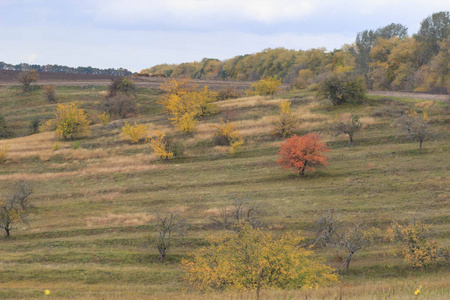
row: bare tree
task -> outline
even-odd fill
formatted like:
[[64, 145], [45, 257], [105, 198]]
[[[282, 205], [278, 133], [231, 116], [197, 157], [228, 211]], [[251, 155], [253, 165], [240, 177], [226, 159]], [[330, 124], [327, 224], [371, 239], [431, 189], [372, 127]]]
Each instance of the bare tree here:
[[234, 198], [232, 206], [229, 208], [222, 208], [218, 216], [211, 218], [214, 227], [219, 228], [226, 229], [230, 229], [235, 225], [247, 222], [253, 226], [258, 225], [257, 220], [261, 213], [260, 205], [252, 203], [249, 202], [251, 201]]
[[159, 252], [161, 261], [164, 262], [166, 256], [172, 244], [172, 239], [177, 236], [180, 237], [184, 236], [187, 228], [184, 218], [177, 214], [173, 213], [162, 213], [155, 212], [157, 219], [157, 229], [158, 235], [156, 243], [157, 248]]
[[430, 125], [428, 123], [428, 117], [426, 113], [423, 114], [423, 116], [418, 115], [415, 111], [411, 111], [402, 117], [397, 121], [399, 125], [403, 130], [407, 132], [410, 139], [419, 142], [419, 149], [422, 150], [422, 145], [424, 141], [432, 138], [432, 133], [430, 129]]
[[335, 239], [336, 234], [342, 225], [340, 219], [341, 215], [334, 209], [328, 209], [327, 214], [320, 218], [317, 222], [317, 236], [316, 240], [314, 244], [319, 245], [325, 246], [333, 244]]
[[341, 233], [340, 238], [339, 245], [344, 248], [347, 252], [347, 257], [345, 263], [345, 270], [348, 271], [350, 264], [354, 254], [369, 244], [371, 240], [367, 236], [365, 230], [360, 226], [357, 225], [353, 227], [349, 227]]
[[349, 137], [350, 143], [353, 143], [353, 137], [356, 132], [360, 131], [362, 127], [362, 123], [359, 117], [359, 116], [352, 114], [350, 118], [351, 119], [346, 122], [342, 121], [338, 123], [335, 129], [335, 132], [336, 136], [342, 134], [347, 134]]
[[24, 182], [20, 182], [17, 186], [17, 191], [13, 195], [7, 196], [2, 196], [0, 200], [0, 227], [4, 229], [6, 233], [6, 237], [10, 237], [10, 232], [13, 228], [13, 225], [24, 221], [25, 215], [30, 206], [28, 199], [28, 197], [32, 194], [32, 190], [28, 184]]
[[347, 256], [343, 264], [339, 269], [345, 266], [345, 270], [348, 271], [352, 259], [355, 253], [367, 246], [372, 242], [373, 236], [370, 235], [368, 230], [366, 230], [364, 226], [356, 224], [344, 226], [340, 220], [341, 216], [335, 209], [329, 209], [326, 215], [320, 218], [317, 223], [318, 227], [315, 245], [333, 248], [342, 249], [346, 250]]

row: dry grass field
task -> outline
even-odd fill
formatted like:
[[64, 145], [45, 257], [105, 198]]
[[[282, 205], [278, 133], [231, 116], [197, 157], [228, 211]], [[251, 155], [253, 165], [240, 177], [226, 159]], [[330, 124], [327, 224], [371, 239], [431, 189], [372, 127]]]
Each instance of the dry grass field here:
[[[58, 151], [51, 150], [57, 140], [53, 133], [30, 134], [30, 122], [35, 116], [50, 118], [57, 105], [45, 102], [41, 89], [24, 96], [18, 86], [0, 86], [0, 112], [17, 137], [0, 141], [0, 146], [10, 144], [10, 150], [6, 162], [0, 165], [0, 192], [7, 195], [19, 181], [27, 181], [33, 189], [30, 199], [33, 206], [25, 222], [12, 230], [10, 238], [0, 238], [0, 299], [42, 299], [47, 288], [51, 292], [47, 299], [254, 299], [254, 293], [226, 293], [202, 294], [189, 290], [183, 281], [183, 274], [179, 266], [181, 258], [205, 243], [205, 237], [217, 234], [219, 230], [213, 228], [211, 218], [218, 215], [222, 209], [231, 205], [234, 198], [244, 199], [261, 207], [262, 213], [260, 219], [267, 229], [276, 232], [301, 230], [308, 243], [315, 239], [315, 222], [330, 208], [339, 209], [346, 224], [363, 224], [385, 230], [393, 221], [404, 223], [416, 219], [430, 224], [433, 238], [443, 247], [450, 245], [450, 102], [371, 95], [360, 104], [345, 104], [336, 108], [307, 91], [290, 91], [276, 96], [242, 98], [216, 102], [222, 113], [201, 119], [194, 134], [186, 136], [176, 132], [156, 102], [161, 95], [157, 88], [140, 87], [136, 96], [141, 108], [141, 116], [127, 120], [147, 125], [150, 131], [161, 130], [172, 135], [186, 146], [184, 157], [161, 162], [146, 143], [131, 144], [125, 140], [119, 126], [93, 124], [90, 135], [77, 141], [61, 141]], [[422, 285], [420, 299], [450, 299], [450, 271], [446, 266], [417, 269], [410, 268], [396, 253], [398, 244], [380, 241], [356, 254], [348, 272], [340, 275], [340, 282], [333, 286], [314, 290], [279, 291], [263, 290], [261, 299], [417, 299], [413, 292]], [[282, 141], [273, 137], [271, 123], [276, 116], [280, 99], [288, 99], [299, 124], [296, 134], [318, 133], [330, 149], [328, 167], [306, 176], [294, 176], [276, 164], [278, 147]], [[169, 252], [165, 263], [160, 262], [154, 240], [156, 236], [154, 211], [170, 211], [180, 213], [189, 223], [188, 234], [182, 239], [177, 239]], [[390, 112], [408, 108], [427, 111], [434, 134], [433, 140], [425, 141], [423, 151], [395, 126]], [[218, 124], [226, 109], [233, 109], [236, 113], [235, 123], [245, 141], [243, 148], [235, 155], [228, 154], [225, 147], [214, 146], [211, 137], [215, 130], [211, 125]], [[91, 117], [96, 113], [107, 87], [93, 86], [57, 86], [55, 99], [62, 104], [80, 100]], [[332, 129], [336, 121], [354, 113], [362, 118], [363, 130], [355, 135], [355, 143], [350, 146], [346, 135], [335, 136]], [[338, 268], [344, 254], [334, 250], [316, 249], [317, 254], [325, 257], [327, 264]]]

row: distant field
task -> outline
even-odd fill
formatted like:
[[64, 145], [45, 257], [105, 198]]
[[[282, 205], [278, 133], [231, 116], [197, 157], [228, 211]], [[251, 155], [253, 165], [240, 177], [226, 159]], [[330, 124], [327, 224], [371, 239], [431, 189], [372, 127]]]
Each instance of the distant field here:
[[[307, 91], [292, 91], [273, 97], [250, 97], [217, 102], [220, 109], [232, 108], [237, 112], [236, 124], [245, 140], [242, 151], [235, 155], [227, 154], [223, 147], [215, 147], [211, 139], [214, 129], [211, 125], [219, 123], [224, 112], [202, 119], [195, 134], [187, 136], [176, 133], [157, 103], [161, 93], [156, 87], [162, 79], [152, 79], [151, 83], [139, 82], [137, 99], [141, 106], [141, 117], [128, 120], [146, 124], [151, 131], [157, 129], [172, 134], [186, 146], [185, 157], [162, 162], [155, 157], [147, 144], [131, 145], [123, 138], [120, 127], [93, 125], [91, 135], [81, 140], [81, 148], [73, 149], [74, 141], [61, 141], [59, 151], [51, 150], [56, 140], [53, 133], [30, 134], [29, 125], [34, 116], [49, 118], [57, 105], [45, 102], [41, 90], [23, 96], [18, 86], [0, 86], [0, 113], [4, 115], [9, 126], [20, 137], [0, 141], [0, 145], [9, 144], [11, 149], [7, 163], [0, 165], [0, 191], [7, 191], [15, 183], [25, 179], [34, 189], [31, 199], [33, 207], [26, 223], [13, 230], [9, 239], [0, 239], [0, 299], [44, 298], [44, 289], [50, 289], [52, 298], [137, 299], [254, 299], [254, 293], [198, 294], [188, 290], [182, 279], [183, 274], [179, 267], [180, 259], [190, 251], [205, 244], [204, 237], [219, 233], [211, 225], [211, 219], [223, 208], [231, 205], [234, 196], [260, 205], [264, 209], [260, 220], [268, 226], [273, 224], [274, 232], [301, 230], [308, 242], [315, 238], [315, 222], [330, 207], [341, 211], [346, 224], [362, 223], [385, 230], [393, 221], [406, 222], [416, 218], [431, 224], [434, 238], [443, 246], [450, 246], [450, 125], [450, 102], [381, 96], [371, 96], [361, 104], [334, 107]], [[450, 270], [441, 267], [415, 271], [394, 254], [397, 245], [383, 241], [357, 253], [352, 262], [349, 273], [341, 275], [339, 283], [332, 287], [315, 290], [283, 291], [263, 291], [261, 299], [416, 299], [413, 292], [422, 284], [422, 299], [450, 299]], [[318, 133], [331, 149], [328, 168], [304, 177], [297, 177], [275, 164], [280, 141], [271, 135], [271, 121], [276, 117], [280, 98], [291, 99], [293, 111], [300, 121], [296, 134]], [[425, 142], [422, 151], [393, 125], [393, 117], [374, 117], [375, 111], [404, 108], [427, 109], [435, 135], [434, 140]], [[177, 211], [189, 221], [189, 233], [170, 250], [166, 263], [162, 264], [152, 240], [156, 235], [152, 211]], [[102, 84], [58, 84], [56, 95], [58, 102], [83, 101], [83, 106], [92, 115], [96, 113], [109, 81], [102, 78]], [[346, 136], [335, 136], [331, 129], [339, 116], [357, 113], [362, 119], [364, 130], [355, 136], [355, 145], [349, 145]], [[332, 250], [318, 249], [330, 266], [337, 267], [343, 254]], [[232, 83], [243, 87], [249, 83]]]

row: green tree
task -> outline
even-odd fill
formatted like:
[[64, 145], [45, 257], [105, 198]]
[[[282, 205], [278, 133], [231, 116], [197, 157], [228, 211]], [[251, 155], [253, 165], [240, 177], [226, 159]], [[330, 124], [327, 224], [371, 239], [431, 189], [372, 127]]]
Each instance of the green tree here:
[[439, 42], [441, 42], [450, 35], [450, 11], [440, 11], [442, 12], [435, 13], [430, 16], [426, 18], [421, 22], [421, 26], [418, 32], [414, 37], [421, 45], [420, 49], [421, 65], [429, 62], [440, 50], [440, 46]]
[[334, 106], [340, 105], [346, 102], [352, 102], [366, 98], [365, 97], [366, 90], [365, 88], [364, 79], [360, 77], [354, 77], [348, 76], [341, 74], [331, 74], [320, 84], [319, 91], [319, 95], [326, 99], [330, 100]]

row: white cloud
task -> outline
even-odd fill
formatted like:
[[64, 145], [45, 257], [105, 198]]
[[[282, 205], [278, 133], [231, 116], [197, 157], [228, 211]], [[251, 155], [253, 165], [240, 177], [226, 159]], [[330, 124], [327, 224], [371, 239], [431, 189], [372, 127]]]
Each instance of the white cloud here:
[[34, 63], [36, 61], [37, 57], [37, 55], [35, 54], [31, 54], [27, 56], [27, 62], [30, 63]]
[[125, 1], [121, 0], [99, 0], [95, 2], [90, 2], [95, 4], [94, 12], [100, 19], [107, 20], [119, 20], [133, 23], [142, 21], [157, 20], [165, 22], [187, 23], [194, 21], [203, 23], [206, 21], [227, 21], [231, 22], [242, 21], [255, 21], [269, 24], [274, 22], [294, 20], [309, 15], [313, 12], [315, 1], [311, 0], [199, 0], [171, 0], [159, 1], [129, 0]]

